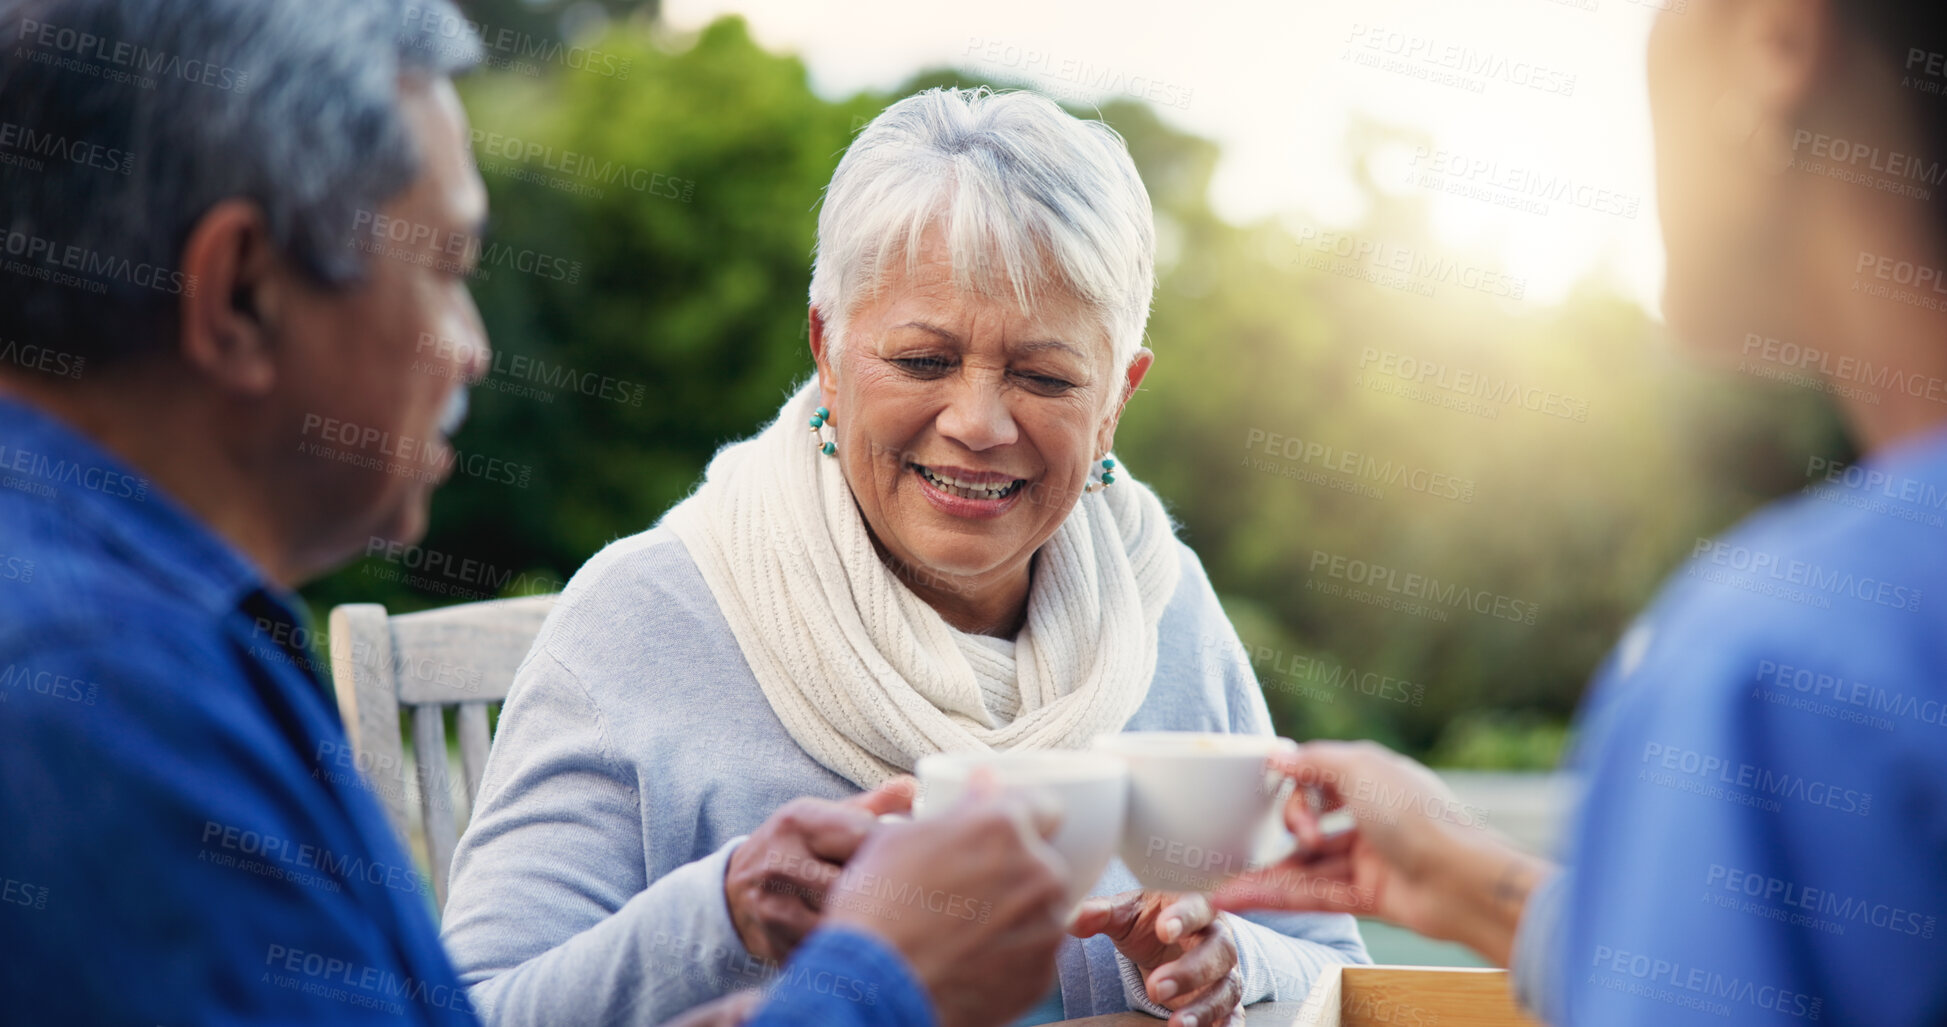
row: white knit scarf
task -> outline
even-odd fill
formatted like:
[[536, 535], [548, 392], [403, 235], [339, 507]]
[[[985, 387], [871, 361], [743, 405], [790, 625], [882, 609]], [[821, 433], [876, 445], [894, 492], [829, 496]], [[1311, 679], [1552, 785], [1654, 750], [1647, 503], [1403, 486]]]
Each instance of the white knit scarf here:
[[[791, 735], [818, 763], [869, 789], [934, 752], [1082, 747], [1095, 735], [1119, 731], [1144, 701], [1155, 669], [1160, 616], [1181, 574], [1170, 521], [1157, 496], [1118, 467], [1112, 487], [1084, 495], [1034, 560], [1026, 622], [1015, 642], [1014, 657], [950, 626], [881, 562], [836, 458], [819, 453], [807, 425], [818, 398], [814, 379], [784, 404], [777, 421], [757, 436], [725, 447], [712, 459], [703, 485], [664, 517], [692, 555], [770, 704]], [[1001, 725], [982, 702], [983, 691], [1019, 694], [1019, 714]]]

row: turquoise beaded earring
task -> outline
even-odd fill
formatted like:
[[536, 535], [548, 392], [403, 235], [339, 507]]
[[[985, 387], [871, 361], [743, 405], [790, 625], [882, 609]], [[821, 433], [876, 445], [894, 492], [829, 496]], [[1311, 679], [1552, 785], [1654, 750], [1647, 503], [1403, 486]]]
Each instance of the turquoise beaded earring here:
[[828, 456], [834, 455], [836, 449], [835, 442], [824, 440], [820, 432], [821, 428], [832, 421], [831, 415], [826, 407], [818, 406], [809, 421], [811, 431], [815, 436], [814, 441], [822, 453]]
[[1085, 486], [1085, 492], [1096, 492], [1113, 484], [1115, 479], [1112, 472], [1117, 462], [1112, 458], [1105, 458], [1100, 461], [1101, 469], [1099, 481], [1091, 482]]

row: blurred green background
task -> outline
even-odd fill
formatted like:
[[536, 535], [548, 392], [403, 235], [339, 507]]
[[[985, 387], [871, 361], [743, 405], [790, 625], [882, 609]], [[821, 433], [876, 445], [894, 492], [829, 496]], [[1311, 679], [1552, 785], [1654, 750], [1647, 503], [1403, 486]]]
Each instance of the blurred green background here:
[[[1803, 486], [1805, 456], [1851, 457], [1832, 412], [1812, 393], [1688, 365], [1641, 309], [1594, 284], [1548, 306], [1468, 288], [1463, 276], [1387, 269], [1439, 267], [1420, 198], [1371, 189], [1364, 223], [1319, 225], [1297, 217], [1237, 226], [1215, 216], [1207, 203], [1216, 147], [1163, 125], [1146, 105], [1128, 100], [1098, 112], [1126, 137], [1155, 203], [1162, 246], [1150, 343], [1158, 362], [1124, 418], [1117, 448], [1127, 467], [1161, 494], [1206, 566], [1252, 656], [1280, 731], [1296, 737], [1371, 737], [1450, 768], [1540, 769], [1556, 763], [1583, 684], [1632, 614], [1694, 545], [1766, 500]], [[574, 276], [522, 273], [518, 260], [490, 266], [474, 286], [499, 359], [457, 441], [461, 449], [523, 468], [524, 485], [458, 473], [437, 496], [432, 529], [418, 550], [370, 557], [305, 590], [317, 615], [344, 601], [381, 601], [396, 612], [497, 595], [554, 590], [603, 544], [645, 528], [693, 487], [714, 448], [757, 430], [808, 371], [804, 305], [818, 198], [852, 134], [892, 100], [929, 85], [1009, 85], [937, 68], [888, 93], [820, 98], [799, 59], [762, 50], [736, 18], [684, 37], [657, 27], [650, 5], [579, 6], [602, 67], [506, 53], [462, 84], [493, 209], [492, 244], [580, 265]], [[1533, 624], [1446, 607], [1443, 620], [1356, 601], [1320, 589], [1331, 559], [1366, 561], [1533, 607]], [[546, 34], [560, 22], [554, 6], [523, 1], [469, 5], [482, 22]], [[1357, 124], [1346, 142], [1357, 168], [1380, 147], [1417, 142], [1383, 125]], [[1517, 386], [1516, 399], [1472, 396], [1439, 385], [1461, 373]], [[1387, 465], [1469, 486], [1421, 491], [1384, 480]], [[1434, 362], [1450, 376], [1413, 395], [1403, 361]], [[1518, 396], [1553, 394], [1552, 412], [1526, 410]], [[1332, 470], [1348, 451], [1372, 474]], [[1331, 450], [1307, 461], [1290, 438]]]

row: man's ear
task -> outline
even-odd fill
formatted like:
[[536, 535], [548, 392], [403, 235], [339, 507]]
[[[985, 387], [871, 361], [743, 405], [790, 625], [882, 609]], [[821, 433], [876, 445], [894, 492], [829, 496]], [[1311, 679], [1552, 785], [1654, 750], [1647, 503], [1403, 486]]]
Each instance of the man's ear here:
[[1098, 438], [1098, 451], [1104, 453], [1112, 450], [1115, 431], [1125, 406], [1136, 392], [1153, 363], [1154, 353], [1146, 347], [1140, 347], [1126, 370], [1121, 393]]
[[821, 404], [829, 410], [834, 407], [836, 392], [836, 377], [831, 362], [832, 356], [828, 347], [827, 323], [816, 307], [809, 307], [807, 320], [810, 350], [816, 366], [821, 396]]
[[221, 387], [248, 396], [264, 396], [275, 386], [277, 375], [273, 329], [288, 283], [289, 270], [270, 235], [262, 211], [253, 203], [236, 198], [217, 203], [195, 224], [182, 251], [181, 270], [185, 279], [180, 321], [180, 352], [186, 365]]

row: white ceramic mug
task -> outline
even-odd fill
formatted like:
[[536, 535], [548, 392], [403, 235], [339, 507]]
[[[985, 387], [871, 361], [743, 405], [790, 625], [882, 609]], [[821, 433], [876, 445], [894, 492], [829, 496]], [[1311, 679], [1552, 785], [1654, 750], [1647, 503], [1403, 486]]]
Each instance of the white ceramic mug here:
[[1095, 738], [1093, 750], [1119, 756], [1129, 768], [1128, 809], [1119, 855], [1144, 888], [1167, 891], [1209, 891], [1233, 875], [1280, 861], [1296, 849], [1296, 841], [1284, 825], [1283, 810], [1292, 782], [1264, 767], [1267, 756], [1294, 743], [1274, 736], [1187, 732], [1131, 732]]
[[958, 804], [976, 767], [989, 768], [1001, 789], [1032, 788], [1048, 793], [1062, 805], [1062, 820], [1050, 843], [1067, 862], [1070, 899], [1076, 903], [1087, 896], [1115, 854], [1123, 831], [1129, 768], [1119, 759], [1096, 751], [1039, 751], [934, 754], [920, 758], [914, 770], [920, 786], [914, 801], [914, 817], [923, 820], [940, 814]]

